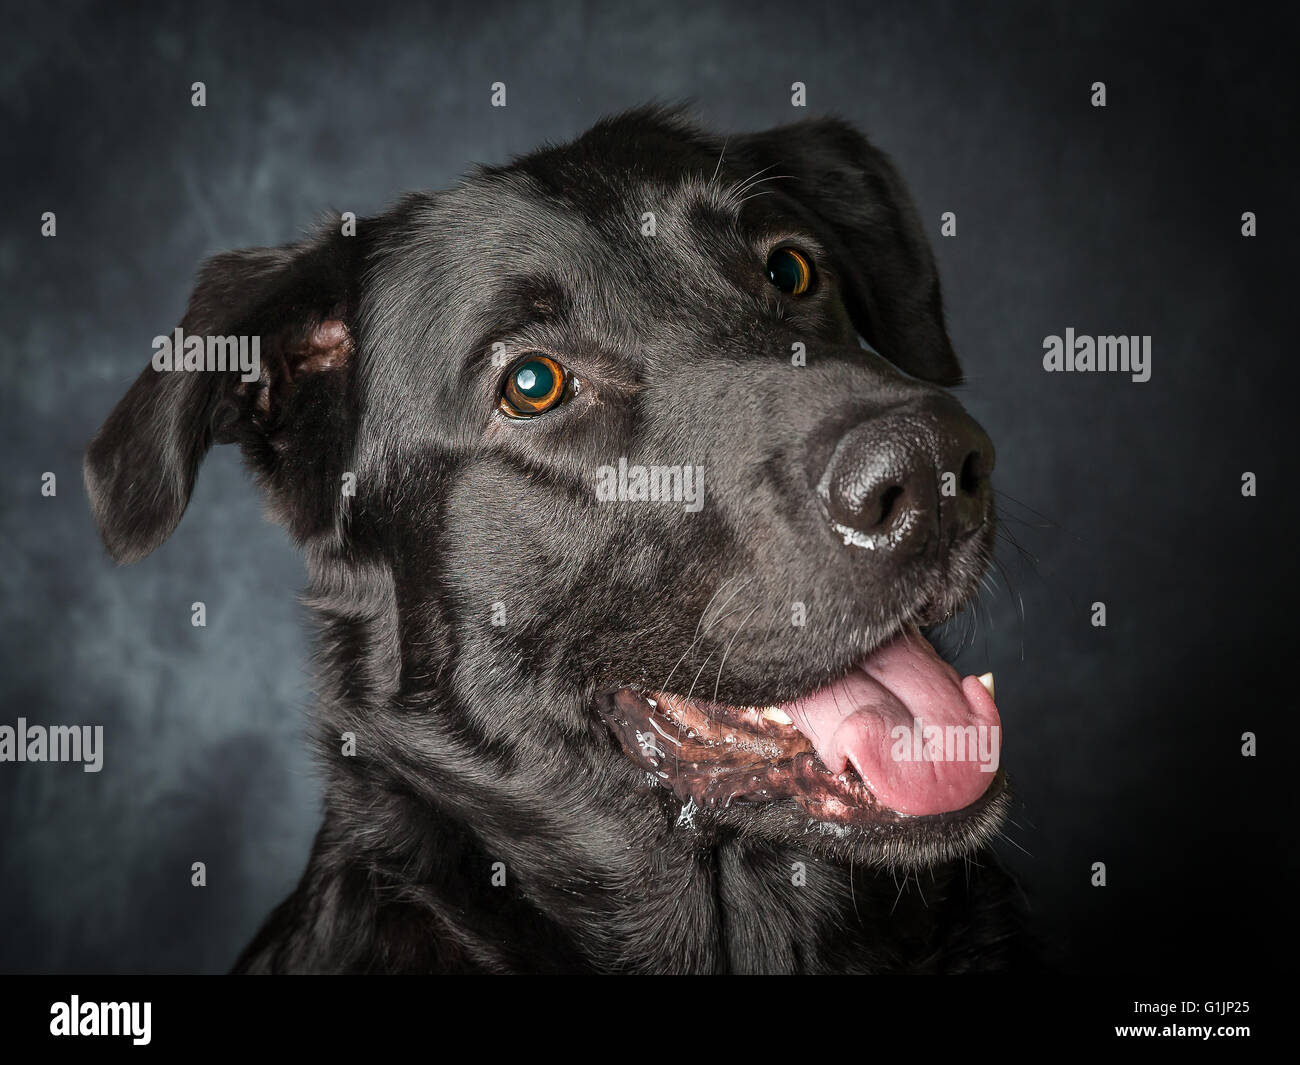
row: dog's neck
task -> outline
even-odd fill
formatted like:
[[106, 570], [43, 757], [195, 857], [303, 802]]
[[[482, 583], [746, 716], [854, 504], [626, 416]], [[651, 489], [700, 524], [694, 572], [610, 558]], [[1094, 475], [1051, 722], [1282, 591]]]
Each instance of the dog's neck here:
[[[331, 571], [347, 586], [316, 580], [311, 598], [322, 623], [317, 743], [329, 775], [329, 810], [284, 937], [298, 968], [513, 971], [535, 968], [540, 957], [559, 971], [887, 971], [928, 959], [947, 925], [971, 908], [973, 878], [959, 866], [907, 876], [826, 860], [796, 845], [749, 841], [684, 817], [668, 793], [647, 794], [645, 781], [594, 719], [587, 735], [570, 728], [550, 732], [535, 706], [509, 704], [510, 690], [495, 693], [495, 705], [460, 705], [456, 691], [483, 685], [458, 682], [450, 647], [429, 627], [416, 632], [399, 621], [391, 579], [350, 566]], [[319, 929], [310, 899], [331, 894], [343, 914]], [[502, 720], [536, 722], [523, 738], [492, 729]]]
[[[343, 799], [330, 811], [312, 866], [363, 888], [346, 896], [356, 911], [350, 934], [374, 928], [374, 941], [353, 940], [358, 956], [341, 961], [341, 967], [512, 971], [533, 969], [542, 957], [557, 971], [697, 972], [884, 971], [927, 967], [943, 936], [975, 912], [986, 881], [1002, 876], [987, 854], [975, 869], [953, 866], [910, 874], [883, 872], [820, 859], [794, 846], [760, 843], [680, 825], [670, 816], [624, 819], [628, 804], [609, 796], [566, 806], [562, 795], [540, 810], [508, 788], [428, 773], [429, 740], [415, 726], [398, 734], [379, 763], [350, 762], [337, 774], [330, 791]], [[948, 942], [947, 965], [961, 965], [960, 947]], [[1003, 932], [971, 933], [985, 945]]]

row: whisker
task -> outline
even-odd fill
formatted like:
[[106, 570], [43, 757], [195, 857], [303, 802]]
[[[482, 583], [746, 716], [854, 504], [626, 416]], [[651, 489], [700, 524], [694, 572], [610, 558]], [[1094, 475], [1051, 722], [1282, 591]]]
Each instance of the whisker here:
[[712, 184], [717, 180], [724, 157], [729, 137], [724, 137], [721, 151], [714, 171], [709, 183]]
[[1014, 846], [1028, 857], [1033, 858], [1032, 854], [1009, 836], [1005, 831], [998, 829], [996, 834], [1000, 838]]
[[[898, 904], [901, 899], [903, 892], [906, 887], [909, 874], [905, 869], [902, 884], [899, 889], [890, 912], [892, 916], [896, 909]], [[895, 877], [895, 884], [897, 885], [897, 880]]]
[[738, 195], [744, 192], [755, 180], [768, 171], [774, 168], [777, 164], [773, 163], [757, 171], [753, 174], [732, 186], [730, 193], [732, 195]]
[[1025, 610], [1023, 597], [1018, 589], [1014, 587], [1006, 567], [995, 557], [992, 561], [1007, 587], [1008, 591], [1015, 596], [1018, 609], [1020, 641], [1020, 662], [1025, 661], [1025, 645], [1024, 638], [1026, 625]]
[[[693, 638], [657, 689], [661, 691], [667, 690], [668, 684], [676, 670], [701, 640], [706, 637], [708, 632], [719, 618], [715, 618], [701, 634], [701, 628], [708, 611], [723, 589], [732, 578], [725, 578], [718, 586], [703, 610], [698, 621]], [[740, 585], [722, 605], [721, 609], [725, 607], [737, 593], [753, 581], [752, 577], [747, 581]]]
[[713, 702], [716, 703], [724, 665], [730, 650], [751, 616], [761, 606], [760, 602], [754, 606], [737, 627], [726, 647], [719, 664], [713, 697]]
[[[1008, 501], [1028, 512], [1041, 520], [1045, 524], [1036, 527], [1058, 530], [1070, 536], [1078, 542], [1083, 543], [1083, 539], [1072, 533], [1058, 522], [1027, 504], [1007, 493], [1003, 489], [993, 488], [994, 495], [1000, 499]], [[1029, 524], [1022, 519], [1022, 524]]]

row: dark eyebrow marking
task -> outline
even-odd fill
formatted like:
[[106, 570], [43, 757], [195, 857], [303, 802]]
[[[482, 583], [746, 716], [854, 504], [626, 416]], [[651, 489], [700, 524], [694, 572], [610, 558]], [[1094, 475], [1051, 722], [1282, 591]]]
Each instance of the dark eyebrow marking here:
[[525, 275], [507, 280], [504, 285], [505, 297], [517, 306], [526, 307], [539, 319], [552, 320], [565, 316], [570, 308], [570, 295], [557, 278], [547, 275]]
[[557, 278], [548, 275], [529, 274], [507, 277], [495, 289], [486, 309], [493, 323], [479, 335], [464, 354], [461, 367], [462, 372], [471, 372], [479, 366], [493, 343], [523, 331], [528, 327], [560, 321], [569, 314], [572, 298]]

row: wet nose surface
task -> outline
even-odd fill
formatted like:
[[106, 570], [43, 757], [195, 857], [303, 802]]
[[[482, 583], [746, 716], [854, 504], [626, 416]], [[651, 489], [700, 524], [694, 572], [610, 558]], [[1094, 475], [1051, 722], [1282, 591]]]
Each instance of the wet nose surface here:
[[918, 552], [935, 542], [947, 547], [971, 535], [982, 526], [989, 512], [994, 449], [985, 431], [956, 402], [945, 399], [885, 413], [853, 426], [838, 442], [817, 487], [828, 516], [847, 542], [881, 551]]

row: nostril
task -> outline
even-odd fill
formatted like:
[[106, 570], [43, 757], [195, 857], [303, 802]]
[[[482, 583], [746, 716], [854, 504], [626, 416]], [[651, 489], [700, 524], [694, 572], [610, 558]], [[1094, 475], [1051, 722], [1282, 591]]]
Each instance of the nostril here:
[[977, 450], [973, 450], [966, 455], [959, 476], [959, 485], [962, 492], [967, 495], [975, 495], [988, 475], [988, 471], [982, 453]]
[[903, 485], [899, 484], [889, 485], [880, 495], [878, 515], [874, 524], [879, 528], [884, 528], [890, 525], [899, 499], [903, 496], [905, 490]]

